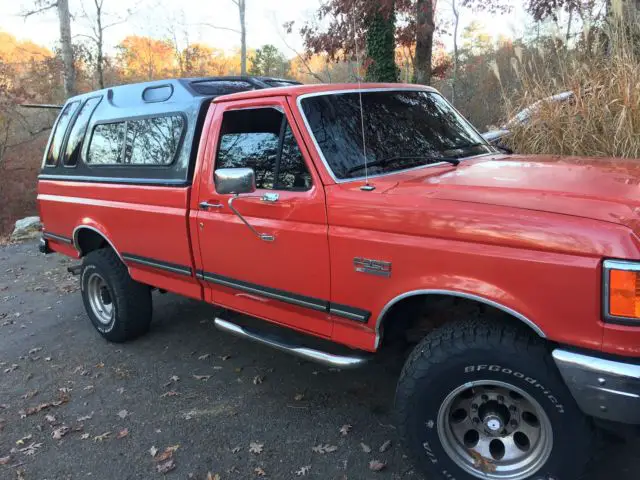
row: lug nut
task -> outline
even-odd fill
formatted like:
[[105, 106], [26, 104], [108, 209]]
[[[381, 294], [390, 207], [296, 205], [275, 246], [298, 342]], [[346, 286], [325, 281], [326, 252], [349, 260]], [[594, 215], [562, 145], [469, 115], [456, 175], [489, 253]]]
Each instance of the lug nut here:
[[517, 409], [515, 405], [511, 405], [509, 408], [510, 411], [514, 413], [518, 410]]
[[473, 419], [473, 423], [475, 424], [479, 424], [480, 423], [480, 419], [478, 417], [474, 417]]
[[518, 426], [518, 422], [514, 419], [512, 421], [511, 419], [510, 425], [515, 428]]
[[478, 405], [474, 403], [471, 405], [471, 409], [474, 411], [477, 411], [478, 409]]
[[486, 394], [483, 394], [481, 397], [481, 398], [484, 402], [488, 401], [488, 397], [489, 398]]
[[504, 403], [504, 396], [500, 395], [498, 395], [497, 400], [500, 404]]

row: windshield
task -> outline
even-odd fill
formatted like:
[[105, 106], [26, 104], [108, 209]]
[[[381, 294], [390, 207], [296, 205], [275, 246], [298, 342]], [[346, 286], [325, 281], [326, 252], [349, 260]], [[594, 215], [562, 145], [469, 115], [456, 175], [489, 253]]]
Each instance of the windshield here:
[[[438, 158], [456, 159], [494, 151], [465, 119], [461, 116], [437, 93], [419, 90], [389, 90], [385, 91], [362, 91], [362, 100], [368, 175], [377, 175], [440, 162]], [[323, 156], [337, 179], [350, 179], [364, 176], [363, 134], [361, 124], [359, 91], [344, 93], [330, 93], [302, 98], [301, 107]]]

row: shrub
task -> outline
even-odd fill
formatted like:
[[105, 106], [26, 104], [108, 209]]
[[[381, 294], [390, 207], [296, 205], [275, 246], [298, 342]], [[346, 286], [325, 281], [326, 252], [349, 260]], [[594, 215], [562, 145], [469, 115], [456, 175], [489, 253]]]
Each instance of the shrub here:
[[530, 122], [512, 127], [512, 136], [506, 141], [515, 151], [525, 153], [598, 156], [640, 158], [640, 60], [638, 36], [620, 27], [609, 27], [606, 31], [586, 32], [576, 47], [569, 51], [558, 45], [536, 61], [524, 60], [518, 51], [511, 63], [522, 85], [519, 95], [515, 101], [505, 98], [509, 119], [518, 111], [540, 100], [565, 91], [574, 91], [573, 99], [565, 102], [541, 102]]

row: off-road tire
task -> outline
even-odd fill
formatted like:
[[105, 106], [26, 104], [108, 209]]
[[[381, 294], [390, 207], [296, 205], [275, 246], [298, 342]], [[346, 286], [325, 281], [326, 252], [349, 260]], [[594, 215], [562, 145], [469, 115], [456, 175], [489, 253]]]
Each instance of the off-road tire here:
[[437, 418], [441, 406], [449, 394], [468, 382], [481, 381], [505, 382], [524, 391], [537, 402], [549, 419], [552, 431], [552, 447], [547, 459], [538, 470], [524, 477], [528, 480], [572, 480], [580, 478], [588, 460], [595, 435], [591, 421], [581, 412], [563, 381], [544, 342], [538, 337], [516, 326], [475, 320], [448, 324], [430, 333], [415, 348], [406, 361], [396, 390], [396, 410], [401, 438], [407, 451], [426, 478], [469, 480], [479, 478], [498, 478], [489, 474], [484, 477], [472, 474], [460, 466], [447, 452], [442, 443]]
[[[93, 325], [104, 338], [111, 342], [119, 343], [134, 339], [148, 331], [152, 317], [152, 307], [151, 290], [149, 286], [134, 281], [129, 275], [127, 268], [113, 250], [109, 248], [102, 248], [88, 253], [83, 259], [80, 280], [82, 297], [86, 311]], [[112, 320], [106, 324], [98, 319], [91, 306], [87, 291], [89, 277], [96, 273], [104, 279], [113, 307]]]

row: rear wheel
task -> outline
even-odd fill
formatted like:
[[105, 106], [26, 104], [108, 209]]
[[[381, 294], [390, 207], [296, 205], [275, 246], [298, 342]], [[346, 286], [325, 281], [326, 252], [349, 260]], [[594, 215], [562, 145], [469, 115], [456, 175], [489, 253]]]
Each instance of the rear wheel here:
[[126, 267], [112, 249], [104, 248], [91, 252], [83, 258], [81, 277], [81, 288], [84, 305], [91, 322], [101, 335], [108, 340], [114, 342], [123, 342], [137, 337], [149, 330], [152, 314], [152, 304], [150, 288], [133, 280], [129, 275]]
[[400, 427], [405, 445], [424, 474], [431, 479], [434, 474], [447, 479], [537, 480], [577, 479], [587, 460], [593, 434], [590, 423], [578, 408], [559, 375], [544, 345], [539, 339], [513, 327], [471, 321], [448, 325], [431, 333], [414, 350], [407, 361], [398, 385], [396, 400]]

